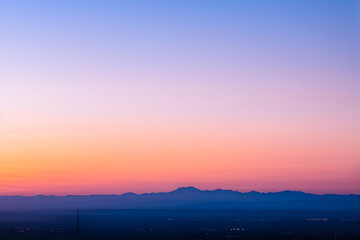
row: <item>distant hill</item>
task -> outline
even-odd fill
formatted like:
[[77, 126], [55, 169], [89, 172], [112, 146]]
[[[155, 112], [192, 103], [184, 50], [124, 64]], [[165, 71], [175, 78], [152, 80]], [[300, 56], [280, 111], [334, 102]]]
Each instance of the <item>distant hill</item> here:
[[141, 194], [127, 193], [120, 195], [85, 195], [51, 196], [40, 195], [28, 197], [26, 196], [0, 196], [0, 211], [16, 211], [39, 210], [74, 209], [236, 209], [259, 210], [316, 211], [335, 211], [360, 212], [360, 195], [337, 195], [333, 194], [319, 195], [306, 193], [298, 191], [286, 191], [270, 193], [263, 193], [254, 191], [245, 193], [229, 190], [202, 190], [192, 187], [182, 187], [170, 192], [148, 193]]

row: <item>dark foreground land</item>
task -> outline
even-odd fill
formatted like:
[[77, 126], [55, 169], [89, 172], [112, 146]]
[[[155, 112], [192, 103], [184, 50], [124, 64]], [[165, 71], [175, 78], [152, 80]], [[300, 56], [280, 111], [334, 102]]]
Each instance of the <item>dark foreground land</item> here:
[[62, 211], [14, 212], [0, 212], [0, 240], [11, 240], [26, 240], [77, 239], [85, 240], [90, 239], [196, 239], [329, 239], [360, 239], [360, 222], [359, 213], [341, 212], [336, 213], [324, 212], [258, 211], [234, 210], [80, 210], [80, 230], [76, 231], [77, 222], [76, 211], [67, 210]]

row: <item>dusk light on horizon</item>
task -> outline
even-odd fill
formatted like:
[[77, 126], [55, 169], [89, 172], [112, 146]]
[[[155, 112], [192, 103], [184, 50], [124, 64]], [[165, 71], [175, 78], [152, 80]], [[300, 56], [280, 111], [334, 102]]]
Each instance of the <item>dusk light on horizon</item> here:
[[0, 195], [75, 195], [168, 192], [180, 187], [193, 186], [202, 190], [229, 189], [244, 192], [254, 191], [273, 192], [288, 190], [320, 194], [360, 194], [360, 2], [355, 0], [273, 1], [228, 0], [166, 1], [158, 0], [150, 1], [46, 0], [18, 1], [0, 0]]

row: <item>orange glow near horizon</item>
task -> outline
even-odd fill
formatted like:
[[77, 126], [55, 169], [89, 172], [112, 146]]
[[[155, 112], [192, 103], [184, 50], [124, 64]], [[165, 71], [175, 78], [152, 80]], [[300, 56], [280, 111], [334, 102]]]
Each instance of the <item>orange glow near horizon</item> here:
[[[119, 194], [130, 191], [141, 193], [145, 192], [168, 191], [177, 187], [192, 185], [203, 189], [228, 188], [243, 191], [255, 190], [260, 191], [300, 190], [317, 193], [353, 193], [357, 183], [352, 184], [353, 180], [358, 178], [356, 169], [352, 169], [351, 162], [338, 162], [339, 158], [356, 160], [356, 151], [352, 155], [350, 149], [356, 149], [355, 145], [340, 146], [333, 145], [332, 138], [322, 143], [297, 131], [296, 140], [290, 136], [282, 135], [283, 139], [274, 137], [270, 138], [251, 130], [240, 132], [230, 132], [220, 128], [218, 132], [198, 131], [196, 136], [191, 134], [192, 129], [165, 130], [160, 126], [147, 129], [128, 129], [124, 131], [117, 131], [109, 129], [100, 129], [97, 133], [93, 131], [65, 133], [41, 134], [36, 137], [31, 134], [8, 133], [8, 139], [2, 138], [1, 157], [1, 183], [2, 195], [25, 195], [48, 194], [60, 195], [77, 194]], [[347, 184], [347, 188], [337, 189], [339, 185]], [[329, 187], [324, 187], [325, 182]]]

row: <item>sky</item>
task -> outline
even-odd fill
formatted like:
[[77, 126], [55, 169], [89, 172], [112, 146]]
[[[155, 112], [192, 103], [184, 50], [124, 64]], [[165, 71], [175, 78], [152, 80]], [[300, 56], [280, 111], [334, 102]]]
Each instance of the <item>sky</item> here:
[[0, 0], [0, 195], [23, 195], [112, 194], [169, 191], [181, 186], [193, 186], [203, 189], [231, 189], [245, 192], [254, 190], [264, 192], [295, 190], [316, 193], [360, 194], [360, 1], [326, 0], [263, 1], [259, 0], [185, 0], [161, 1], [133, 0], [129, 1], [71, 0]]

